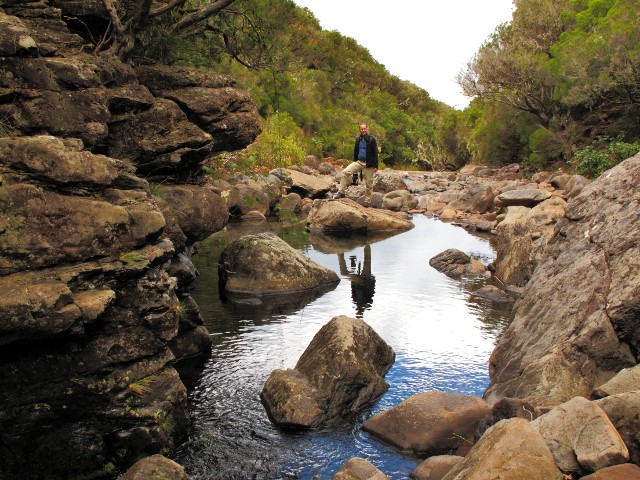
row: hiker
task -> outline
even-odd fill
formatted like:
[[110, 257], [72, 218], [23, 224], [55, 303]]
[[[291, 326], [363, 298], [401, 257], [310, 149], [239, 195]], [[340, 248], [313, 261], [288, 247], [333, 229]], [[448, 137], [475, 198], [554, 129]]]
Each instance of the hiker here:
[[354, 153], [354, 162], [344, 169], [338, 192], [334, 195], [334, 199], [345, 197], [345, 192], [352, 175], [364, 171], [365, 191], [364, 205], [369, 205], [372, 195], [374, 174], [378, 169], [378, 150], [375, 138], [368, 134], [368, 126], [364, 123], [359, 126], [360, 135], [355, 138]]

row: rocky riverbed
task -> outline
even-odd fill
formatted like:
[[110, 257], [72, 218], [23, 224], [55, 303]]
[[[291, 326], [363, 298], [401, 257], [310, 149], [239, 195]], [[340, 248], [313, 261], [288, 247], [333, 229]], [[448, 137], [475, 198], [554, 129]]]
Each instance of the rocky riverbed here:
[[[202, 163], [216, 152], [241, 148], [251, 143], [260, 130], [259, 117], [248, 95], [225, 76], [149, 66], [134, 68], [116, 60], [83, 53], [83, 40], [68, 30], [61, 15], [84, 15], [94, 2], [0, 1], [0, 114], [8, 126], [0, 140], [0, 387], [0, 473], [7, 478], [111, 478], [149, 454], [168, 453], [184, 438], [188, 424], [186, 390], [174, 367], [177, 361], [207, 352], [211, 342], [189, 291], [196, 273], [189, 258], [196, 243], [224, 227], [231, 215], [251, 222], [276, 214], [284, 221], [302, 217], [321, 235], [343, 232], [355, 226], [371, 235], [407, 228], [409, 214], [428, 214], [494, 238], [498, 259], [488, 268], [507, 294], [519, 297], [513, 308], [513, 321], [496, 346], [489, 365], [491, 383], [484, 396], [491, 414], [480, 420], [474, 447], [448, 472], [446, 479], [486, 478], [483, 473], [511, 466], [515, 478], [575, 478], [597, 471], [600, 478], [635, 478], [637, 467], [620, 465], [627, 460], [640, 463], [638, 356], [640, 261], [640, 156], [626, 160], [593, 182], [562, 171], [542, 172], [526, 180], [515, 164], [498, 169], [471, 165], [458, 172], [398, 172], [386, 169], [377, 175], [370, 209], [362, 206], [363, 186], [350, 186], [345, 202], [329, 200], [340, 174], [340, 162], [308, 158], [304, 167], [276, 170], [263, 177], [238, 176], [215, 181], [203, 175]], [[547, 477], [535, 477], [525, 472], [534, 462]], [[590, 427], [588, 438], [578, 428], [586, 421]], [[510, 453], [498, 458], [494, 449]]]

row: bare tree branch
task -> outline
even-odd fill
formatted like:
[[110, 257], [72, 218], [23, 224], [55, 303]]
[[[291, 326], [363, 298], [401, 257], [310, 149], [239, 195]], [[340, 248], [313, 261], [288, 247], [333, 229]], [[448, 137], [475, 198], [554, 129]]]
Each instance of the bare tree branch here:
[[236, 0], [216, 0], [204, 8], [184, 16], [170, 28], [174, 32], [179, 32], [184, 30], [201, 21], [218, 13], [233, 3]]
[[150, 11], [149, 16], [150, 18], [154, 18], [174, 9], [175, 8], [182, 7], [186, 2], [186, 0], [174, 0], [164, 5]]

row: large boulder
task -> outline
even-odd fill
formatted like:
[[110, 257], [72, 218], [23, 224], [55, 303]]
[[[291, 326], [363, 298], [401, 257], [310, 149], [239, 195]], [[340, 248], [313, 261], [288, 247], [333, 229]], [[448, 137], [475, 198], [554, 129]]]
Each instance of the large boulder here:
[[385, 171], [380, 171], [374, 176], [373, 191], [384, 194], [400, 190], [408, 190], [407, 184], [399, 173], [389, 170], [383, 170]]
[[188, 245], [203, 240], [226, 226], [228, 218], [226, 206], [220, 196], [209, 188], [193, 185], [167, 185], [159, 187], [157, 202], [165, 216], [177, 219], [177, 225], [184, 234]]
[[396, 406], [372, 417], [362, 426], [365, 431], [403, 450], [410, 450], [419, 454], [439, 452], [447, 452], [473, 440], [475, 431], [483, 417], [490, 412], [491, 407], [481, 399], [476, 397], [431, 391], [412, 396]]
[[601, 407], [605, 412], [622, 437], [629, 451], [630, 456], [632, 463], [640, 464], [640, 390], [630, 392], [615, 394], [596, 401], [595, 403]]
[[418, 203], [417, 199], [407, 190], [397, 190], [385, 194], [382, 199], [382, 208], [393, 211], [408, 211], [414, 209]]
[[270, 172], [285, 182], [286, 193], [297, 193], [303, 198], [310, 198], [314, 199], [323, 198], [330, 190], [333, 184], [333, 179], [328, 176], [315, 176], [293, 169], [277, 169]]
[[473, 185], [466, 189], [455, 199], [448, 204], [448, 208], [470, 213], [485, 213], [492, 210], [494, 206], [494, 199], [495, 195], [493, 189], [487, 185], [480, 184], [476, 185]]
[[554, 457], [555, 461], [559, 468], [565, 472], [592, 472], [610, 466], [626, 462], [629, 458], [629, 453], [621, 437], [603, 410], [597, 404], [582, 397], [576, 397], [571, 400], [560, 405], [533, 421], [532, 425], [541, 433]]
[[270, 200], [267, 194], [263, 192], [261, 187], [244, 183], [238, 183], [231, 186], [229, 190], [222, 191], [222, 195], [229, 213], [233, 217], [241, 217], [252, 211], [257, 211], [264, 215], [268, 214], [270, 207]]
[[306, 257], [272, 232], [254, 235], [246, 235], [232, 242], [220, 255], [219, 268], [220, 286], [226, 294], [259, 297], [265, 295], [299, 293], [339, 283], [339, 277], [334, 271], [323, 266]]
[[506, 215], [496, 228], [497, 234], [495, 270], [496, 275], [502, 282], [520, 287], [524, 286], [530, 278], [538, 262], [544, 253], [544, 249], [553, 234], [556, 223], [564, 217], [567, 202], [556, 195], [532, 208], [521, 206], [515, 206], [507, 207]]
[[298, 361], [294, 369], [273, 371], [265, 383], [261, 397], [270, 418], [276, 425], [301, 428], [314, 428], [338, 418], [354, 415], [377, 400], [390, 387], [383, 377], [395, 361], [395, 352], [373, 329], [362, 320], [338, 315], [320, 329]]
[[366, 234], [380, 232], [400, 232], [408, 230], [414, 227], [411, 221], [398, 214], [384, 210], [366, 208], [351, 200], [343, 198], [339, 200], [315, 200], [307, 220], [310, 233], [340, 234], [361, 233]]
[[633, 464], [623, 464], [604, 468], [592, 474], [581, 477], [584, 480], [640, 480], [640, 467]]
[[549, 397], [562, 402], [577, 396], [590, 397], [599, 380], [611, 377], [613, 373], [636, 364], [633, 352], [640, 348], [639, 324], [640, 298], [640, 247], [635, 240], [640, 229], [640, 218], [637, 214], [638, 188], [640, 184], [640, 155], [636, 155], [603, 174], [569, 203], [565, 216], [556, 227], [544, 255], [522, 295], [514, 307], [514, 319], [497, 343], [490, 360], [491, 383], [484, 396], [491, 401], [503, 396], [520, 397]]
[[502, 420], [488, 430], [478, 442], [471, 449], [462, 462], [452, 468], [442, 480], [490, 480], [498, 478], [503, 478], [511, 480], [563, 480], [565, 477], [555, 464], [553, 457], [541, 435], [531, 426], [529, 421], [519, 418], [515, 418], [507, 420]]

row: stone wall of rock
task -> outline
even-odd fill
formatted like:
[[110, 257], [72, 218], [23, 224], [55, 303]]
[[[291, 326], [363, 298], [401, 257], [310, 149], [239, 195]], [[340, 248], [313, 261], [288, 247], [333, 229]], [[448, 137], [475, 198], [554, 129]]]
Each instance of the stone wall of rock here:
[[557, 224], [541, 259], [514, 310], [514, 320], [496, 345], [490, 361], [491, 383], [486, 393], [487, 398], [510, 397], [541, 397], [563, 402], [577, 396], [590, 397], [594, 390], [621, 369], [636, 364], [640, 345], [638, 336], [640, 315], [640, 247], [637, 242], [640, 224], [640, 155], [636, 155], [603, 174], [569, 203], [565, 215]]
[[[210, 340], [194, 300], [189, 295], [196, 272], [189, 258], [191, 245], [225, 226], [228, 210], [218, 191], [198, 184], [202, 162], [213, 152], [247, 146], [259, 132], [259, 116], [246, 94], [237, 90], [230, 79], [216, 75], [192, 74], [151, 67], [137, 70], [114, 59], [83, 52], [83, 40], [69, 31], [57, 6], [63, 6], [71, 19], [74, 13], [100, 18], [102, 2], [0, 0], [0, 295], [0, 478], [111, 478], [143, 456], [172, 449], [185, 436], [188, 419], [186, 390], [173, 365], [179, 360], [208, 351]], [[193, 102], [194, 95], [207, 101]]]

